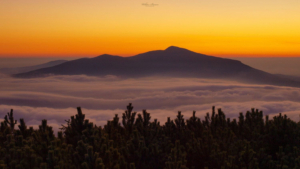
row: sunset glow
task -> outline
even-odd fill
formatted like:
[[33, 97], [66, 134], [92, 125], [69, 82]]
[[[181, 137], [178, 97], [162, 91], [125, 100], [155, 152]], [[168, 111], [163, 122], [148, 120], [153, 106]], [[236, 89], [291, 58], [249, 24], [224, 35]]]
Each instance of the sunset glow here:
[[218, 56], [249, 56], [253, 57], [264, 56], [286, 56], [293, 57], [300, 56], [300, 0], [295, 0], [226, 0], [184, 0], [177, 1], [169, 0], [154, 0], [147, 3], [154, 3], [159, 5], [152, 7], [147, 7], [141, 4], [147, 2], [140, 0], [115, 0], [111, 1], [95, 0], [82, 1], [76, 0], [54, 0], [50, 1], [38, 0], [1, 0], [0, 5], [0, 57], [38, 57], [61, 56], [84, 56], [91, 57], [106, 53], [115, 55], [128, 56], [151, 50], [164, 49], [171, 45], [183, 47], [201, 53]]

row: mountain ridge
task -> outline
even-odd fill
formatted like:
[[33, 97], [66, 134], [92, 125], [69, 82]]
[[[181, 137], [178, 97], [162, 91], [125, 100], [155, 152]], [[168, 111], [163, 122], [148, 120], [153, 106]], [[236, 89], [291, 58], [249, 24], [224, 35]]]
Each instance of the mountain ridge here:
[[279, 85], [296, 87], [300, 87], [300, 83], [291, 79], [278, 76], [256, 69], [255, 69], [236, 60], [206, 55], [194, 52], [187, 49], [171, 46], [163, 50], [156, 50], [143, 53], [128, 57], [124, 57], [106, 54], [91, 58], [84, 58], [70, 61], [51, 67], [36, 70], [24, 73], [14, 75], [14, 77], [24, 78], [41, 77], [51, 75], [77, 75], [82, 74], [96, 76], [114, 75], [127, 78], [134, 78], [152, 76], [184, 77], [228, 79], [230, 80], [241, 81], [249, 83]]
[[18, 67], [10, 68], [1, 68], [0, 71], [1, 73], [8, 74], [16, 74], [23, 73], [39, 69], [49, 67], [55, 66], [65, 62], [67, 62], [67, 60], [53, 60], [55, 61], [51, 61], [44, 63], [40, 64], [31, 66]]

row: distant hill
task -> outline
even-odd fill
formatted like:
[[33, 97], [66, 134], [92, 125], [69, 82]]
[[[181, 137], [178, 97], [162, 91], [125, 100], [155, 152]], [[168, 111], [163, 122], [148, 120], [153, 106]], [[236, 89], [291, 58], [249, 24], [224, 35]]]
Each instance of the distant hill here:
[[287, 75], [279, 74], [275, 74], [275, 75], [280, 77], [289, 79], [295, 81], [300, 82], [300, 76]]
[[259, 70], [258, 70], [246, 65], [239, 61], [235, 60], [210, 56], [193, 52], [182, 48], [172, 46], [164, 50], [159, 50], [147, 52], [130, 57], [126, 57], [114, 56], [105, 54], [94, 58], [85, 58], [66, 62], [52, 67], [44, 68], [24, 73], [13, 75], [16, 77], [24, 78], [41, 77], [51, 75], [77, 75], [82, 74], [96, 76], [114, 75], [127, 78], [131, 78], [152, 76], [185, 77], [205, 78], [222, 79], [234, 80], [248, 83], [265, 84], [300, 87], [300, 83], [289, 78], [275, 75]]
[[51, 61], [46, 63], [32, 66], [21, 67], [11, 68], [2, 68], [0, 69], [0, 73], [9, 74], [16, 74], [23, 73], [39, 69], [49, 67], [55, 66], [60, 64], [63, 63], [67, 62], [67, 60], [54, 60], [56, 61]]

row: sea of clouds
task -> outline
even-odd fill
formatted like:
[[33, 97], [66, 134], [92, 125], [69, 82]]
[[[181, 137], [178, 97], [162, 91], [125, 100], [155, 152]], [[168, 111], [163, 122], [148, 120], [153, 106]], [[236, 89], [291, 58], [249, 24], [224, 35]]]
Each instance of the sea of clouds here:
[[14, 109], [14, 115], [15, 119], [24, 118], [27, 125], [37, 128], [41, 123], [41, 119], [47, 119], [49, 124], [57, 131], [66, 120], [77, 113], [76, 107], [82, 107], [84, 113], [88, 119], [98, 125], [103, 125], [117, 114], [121, 117], [128, 103], [132, 103], [136, 112], [141, 113], [144, 108], [151, 114], [152, 120], [157, 119], [163, 123], [167, 120], [167, 117], [175, 118], [178, 111], [182, 111], [185, 118], [189, 118], [193, 111], [197, 111], [196, 115], [203, 119], [206, 113], [211, 111], [211, 107], [221, 108], [225, 113], [227, 117], [234, 118], [238, 117], [239, 113], [255, 108], [263, 111], [265, 115], [270, 115], [271, 117], [280, 113], [287, 114], [289, 118], [299, 122], [300, 108], [300, 88], [287, 87], [267, 85], [255, 85], [245, 84], [220, 80], [188, 78], [168, 78], [154, 77], [134, 79], [124, 79], [113, 76], [99, 77], [94, 77], [82, 75], [68, 76], [54, 76], [43, 78], [21, 79], [9, 77], [5, 75], [0, 75], [0, 118], [3, 118], [10, 109]]

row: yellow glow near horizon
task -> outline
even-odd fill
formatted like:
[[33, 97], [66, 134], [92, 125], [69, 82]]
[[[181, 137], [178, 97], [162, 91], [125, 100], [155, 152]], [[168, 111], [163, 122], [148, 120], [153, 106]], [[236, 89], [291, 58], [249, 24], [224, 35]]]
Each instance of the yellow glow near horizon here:
[[103, 53], [128, 56], [151, 50], [164, 49], [172, 45], [186, 48], [204, 54], [222, 56], [300, 56], [300, 0], [280, 0], [208, 0], [176, 0], [154, 0], [150, 3], [160, 4], [154, 7], [146, 7], [142, 5], [146, 1], [138, 0], [117, 0], [111, 1], [89, 0], [85, 1], [75, 0], [54, 0], [50, 1], [40, 0], [1, 0], [0, 5], [0, 56], [4, 57], [49, 56], [96, 56]]

